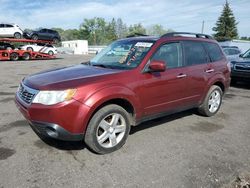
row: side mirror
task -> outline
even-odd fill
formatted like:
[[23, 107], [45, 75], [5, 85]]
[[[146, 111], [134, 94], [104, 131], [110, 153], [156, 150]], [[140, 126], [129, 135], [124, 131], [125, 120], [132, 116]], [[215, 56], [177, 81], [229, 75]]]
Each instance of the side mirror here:
[[164, 61], [158, 60], [152, 60], [154, 61], [150, 62], [149, 67], [149, 72], [164, 72], [166, 69], [166, 65]]
[[243, 54], [241, 54], [238, 56], [242, 58], [243, 56]]

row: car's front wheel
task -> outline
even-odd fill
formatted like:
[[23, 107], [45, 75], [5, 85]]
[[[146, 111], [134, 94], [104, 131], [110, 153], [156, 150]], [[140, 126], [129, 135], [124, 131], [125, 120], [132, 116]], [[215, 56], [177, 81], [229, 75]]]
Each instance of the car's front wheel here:
[[216, 85], [212, 85], [207, 94], [205, 99], [202, 104], [198, 109], [199, 113], [205, 116], [212, 116], [216, 114], [220, 108], [222, 101], [222, 97], [223, 93], [220, 87]]
[[112, 152], [119, 149], [124, 145], [129, 134], [130, 128], [130, 116], [128, 112], [120, 106], [112, 104], [104, 107], [97, 111], [91, 119], [87, 128], [85, 135], [85, 142], [89, 148], [95, 152], [100, 154], [104, 154]]

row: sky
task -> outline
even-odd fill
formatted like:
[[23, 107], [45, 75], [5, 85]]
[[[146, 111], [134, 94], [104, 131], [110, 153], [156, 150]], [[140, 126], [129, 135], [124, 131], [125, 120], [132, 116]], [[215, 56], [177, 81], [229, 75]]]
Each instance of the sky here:
[[[141, 23], [146, 27], [156, 24], [160, 24], [166, 29], [172, 29], [176, 31], [201, 32], [202, 25], [202, 21], [204, 21], [204, 33], [211, 34], [213, 33], [212, 29], [221, 13], [225, 0], [155, 0], [121, 0], [117, 1], [113, 0], [85, 0], [87, 1], [81, 0], [0, 0], [0, 23], [3, 22], [16, 23], [22, 28], [34, 29], [40, 27], [48, 27], [46, 28], [59, 27], [65, 29], [71, 29], [78, 28], [85, 18], [102, 17], [109, 21], [113, 18], [121, 18], [127, 25]], [[246, 36], [250, 37], [250, 0], [228, 0], [238, 23], [238, 32], [240, 36]]]

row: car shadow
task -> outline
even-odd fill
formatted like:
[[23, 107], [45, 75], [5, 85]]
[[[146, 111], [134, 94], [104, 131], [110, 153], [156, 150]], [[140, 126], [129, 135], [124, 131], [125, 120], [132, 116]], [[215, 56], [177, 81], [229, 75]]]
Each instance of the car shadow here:
[[69, 151], [70, 150], [82, 150], [86, 148], [86, 146], [83, 140], [81, 141], [66, 141], [58, 140], [51, 138], [42, 136], [38, 134], [37, 134], [44, 143], [50, 146], [58, 149], [61, 150]]
[[177, 113], [162, 117], [147, 121], [142, 123], [137, 126], [132, 126], [130, 131], [130, 135], [135, 134], [136, 132], [151, 128], [158, 126], [160, 126], [164, 124], [184, 117], [189, 116], [196, 114], [197, 114], [197, 110], [195, 109], [191, 109], [181, 112]]
[[[143, 130], [151, 128], [158, 126], [160, 126], [164, 124], [184, 117], [189, 116], [196, 114], [197, 114], [197, 110], [196, 109], [192, 109], [190, 110], [189, 110], [166, 116], [152, 120], [151, 120], [144, 122], [137, 126], [132, 126], [129, 134], [131, 135]], [[42, 141], [46, 144], [57, 149], [62, 150], [68, 151], [73, 150], [82, 150], [86, 148], [88, 148], [87, 147], [83, 140], [81, 141], [65, 141], [54, 139], [49, 137], [45, 137], [41, 135], [39, 135], [35, 130], [35, 132]]]

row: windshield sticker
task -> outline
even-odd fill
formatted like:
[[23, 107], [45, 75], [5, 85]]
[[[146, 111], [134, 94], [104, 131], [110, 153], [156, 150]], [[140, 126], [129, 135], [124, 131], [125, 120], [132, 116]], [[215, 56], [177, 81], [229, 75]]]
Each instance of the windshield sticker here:
[[152, 46], [153, 44], [154, 43], [142, 42], [138, 42], [134, 45], [137, 47], [148, 47], [148, 48]]

